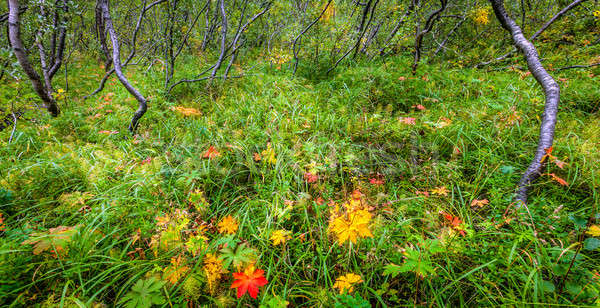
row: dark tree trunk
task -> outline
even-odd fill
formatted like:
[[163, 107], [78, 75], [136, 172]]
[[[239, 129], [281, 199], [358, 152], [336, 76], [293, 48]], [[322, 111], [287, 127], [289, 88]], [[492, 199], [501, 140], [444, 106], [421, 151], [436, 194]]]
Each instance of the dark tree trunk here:
[[328, 0], [328, 1], [323, 9], [317, 18], [312, 21], [308, 26], [304, 28], [301, 32], [295, 39], [293, 43], [292, 48], [294, 59], [294, 67], [293, 72], [295, 75], [299, 61], [298, 55], [299, 49], [298, 47], [297, 49], [297, 45], [301, 37], [313, 26], [320, 20], [328, 8], [332, 1], [333, 0]]
[[414, 62], [412, 66], [412, 71], [413, 75], [416, 74], [417, 67], [421, 57], [421, 47], [424, 36], [432, 30], [433, 26], [437, 20], [439, 20], [441, 14], [446, 8], [447, 4], [447, 0], [440, 0], [440, 8], [430, 14], [426, 21], [425, 25], [422, 31], [417, 29], [417, 33], [415, 39]]
[[48, 90], [38, 73], [36, 72], [28, 58], [27, 53], [21, 39], [20, 31], [19, 10], [19, 0], [8, 0], [7, 2], [9, 11], [8, 22], [8, 35], [9, 43], [20, 65], [30, 80], [36, 92], [44, 103], [44, 108], [46, 108], [52, 116], [56, 117], [60, 112], [59, 108], [51, 94]]

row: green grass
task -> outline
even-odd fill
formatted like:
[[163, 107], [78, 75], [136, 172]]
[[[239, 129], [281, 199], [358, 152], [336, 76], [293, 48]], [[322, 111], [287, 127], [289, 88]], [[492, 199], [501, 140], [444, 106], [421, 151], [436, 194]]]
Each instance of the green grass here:
[[[297, 78], [259, 61], [248, 76], [223, 83], [182, 85], [167, 97], [161, 89], [161, 71], [130, 72], [133, 82], [150, 100], [149, 111], [141, 122], [137, 138], [132, 139], [125, 128], [137, 104], [114, 79], [101, 94], [84, 101], [79, 98], [95, 89], [99, 70], [95, 63], [72, 67], [66, 101], [61, 101], [62, 115], [54, 120], [40, 111], [29, 110], [9, 144], [10, 128], [0, 132], [0, 209], [7, 229], [0, 233], [0, 303], [16, 306], [59, 306], [117, 304], [138, 280], [153, 276], [160, 279], [171, 258], [181, 255], [189, 269], [177, 284], [168, 283], [159, 291], [167, 306], [183, 307], [188, 301], [201, 305], [236, 306], [265, 304], [276, 295], [298, 306], [331, 306], [344, 300], [332, 286], [338, 277], [352, 272], [365, 280], [355, 285], [353, 294], [376, 307], [407, 305], [448, 306], [501, 305], [528, 306], [537, 304], [598, 305], [598, 250], [579, 249], [587, 220], [597, 214], [600, 158], [598, 153], [600, 88], [587, 71], [554, 72], [562, 81], [562, 100], [553, 155], [568, 163], [564, 170], [552, 164], [547, 169], [570, 183], [565, 187], [543, 175], [531, 191], [528, 212], [517, 212], [511, 205], [517, 181], [529, 162], [536, 145], [543, 102], [541, 91], [531, 76], [521, 79], [518, 72], [492, 72], [422, 64], [416, 77], [410, 75], [408, 57], [382, 63], [356, 64], [325, 78], [302, 67]], [[205, 253], [218, 253], [223, 244], [245, 243], [255, 251], [257, 267], [263, 269], [269, 282], [254, 301], [246, 295], [239, 301], [230, 289], [232, 267], [209, 293], [203, 262]], [[356, 188], [363, 193], [373, 216], [370, 226], [373, 236], [352, 245], [337, 243], [328, 230], [331, 200], [340, 205]], [[78, 226], [58, 257], [51, 253], [55, 247], [35, 256], [25, 239], [59, 226]], [[172, 246], [154, 251], [149, 246], [153, 236], [163, 234], [155, 219], [169, 213], [173, 218], [177, 209], [187, 211], [171, 221], [176, 229]], [[201, 223], [208, 224], [206, 249], [194, 256], [182, 246]], [[431, 267], [430, 273], [412, 269], [394, 276], [384, 274], [386, 265], [408, 263], [406, 251], [417, 251], [419, 267]], [[218, 222], [229, 214], [239, 221], [239, 230], [227, 237], [216, 231]], [[445, 211], [464, 220], [465, 237], [451, 230], [441, 213]], [[284, 246], [274, 246], [268, 237], [277, 229], [290, 230], [292, 237]], [[31, 91], [29, 83], [2, 85], [0, 91], [10, 96]], [[269, 143], [275, 152], [276, 162], [254, 161], [253, 154], [265, 151]], [[197, 108], [203, 116], [184, 117], [169, 108], [179, 106]], [[207, 202], [196, 206], [187, 201], [195, 189], [203, 192]], [[215, 146], [222, 155], [210, 160], [201, 157], [209, 146]], [[446, 186], [448, 196], [415, 194]], [[308, 170], [319, 175], [318, 183], [309, 184], [302, 178]], [[488, 199], [490, 203], [480, 208], [469, 206], [474, 199]], [[368, 183], [378, 173], [386, 182], [381, 187]], [[144, 252], [146, 258], [127, 256], [137, 248]], [[415, 117], [415, 125], [403, 124], [399, 118]], [[193, 74], [193, 65], [187, 65], [180, 75]], [[442, 246], [439, 251], [428, 246], [432, 240]], [[113, 135], [99, 134], [103, 130], [119, 132]], [[29, 94], [20, 103], [35, 101]], [[427, 108], [421, 111], [413, 107], [419, 103]]]

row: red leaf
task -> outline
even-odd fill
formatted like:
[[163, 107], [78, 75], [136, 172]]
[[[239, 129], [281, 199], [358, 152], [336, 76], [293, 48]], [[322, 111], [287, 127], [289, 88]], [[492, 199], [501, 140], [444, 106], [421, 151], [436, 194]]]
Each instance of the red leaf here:
[[382, 185], [384, 184], [384, 180], [380, 178], [373, 178], [369, 179], [369, 182], [374, 185]]
[[447, 213], [442, 211], [443, 212], [440, 212], [448, 222], [453, 230], [458, 231], [461, 236], [465, 236], [466, 234], [461, 225], [463, 224], [462, 220], [456, 216]]
[[149, 164], [151, 161], [151, 157], [148, 157], [142, 161], [141, 164], [142, 165]]
[[304, 178], [306, 182], [310, 184], [311, 183], [317, 182], [318, 178], [318, 175], [308, 172], [307, 171], [304, 175]]
[[202, 156], [202, 158], [208, 158], [210, 159], [215, 158], [221, 156], [221, 153], [217, 151], [215, 147], [214, 146], [210, 146]]
[[417, 196], [420, 195], [420, 194], [426, 196], [424, 197], [429, 197], [430, 195], [431, 194], [427, 191], [416, 191], [415, 193]]
[[244, 272], [233, 273], [234, 281], [230, 288], [237, 288], [237, 297], [241, 298], [247, 291], [254, 300], [257, 296], [259, 291], [259, 287], [266, 285], [268, 282], [264, 276], [264, 271], [260, 269], [255, 269], [254, 265], [250, 265]]
[[398, 120], [402, 123], [409, 125], [415, 125], [416, 123], [416, 119], [411, 117], [402, 117]]

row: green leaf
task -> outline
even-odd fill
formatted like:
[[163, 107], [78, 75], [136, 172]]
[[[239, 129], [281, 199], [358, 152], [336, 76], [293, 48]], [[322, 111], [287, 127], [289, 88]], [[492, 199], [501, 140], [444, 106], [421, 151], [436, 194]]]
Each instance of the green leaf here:
[[338, 295], [336, 299], [336, 301], [335, 308], [368, 308], [372, 307], [369, 302], [361, 297], [360, 295], [356, 294], [353, 296], [346, 294], [342, 295]]
[[511, 174], [515, 171], [515, 167], [511, 166], [505, 165], [500, 167], [500, 171], [504, 174]]
[[125, 307], [135, 307], [148, 308], [154, 305], [160, 305], [165, 303], [165, 299], [160, 291], [160, 290], [165, 284], [165, 282], [159, 280], [154, 277], [149, 277], [151, 278], [138, 280], [131, 289], [119, 302], [121, 304], [125, 304]]
[[542, 282], [543, 291], [546, 292], [550, 293], [555, 292], [555, 286], [552, 282], [544, 280]]
[[585, 218], [579, 217], [572, 214], [570, 215], [569, 216], [569, 220], [571, 220], [577, 228], [578, 229], [585, 228], [587, 224], [587, 219]]
[[587, 238], [584, 242], [584, 249], [589, 250], [595, 250], [599, 248], [600, 246], [600, 239], [594, 238]]
[[575, 296], [578, 294], [580, 294], [583, 288], [582, 286], [571, 282], [567, 282], [565, 285], [565, 289], [572, 295]]
[[552, 268], [554, 275], [559, 276], [565, 275], [568, 269], [568, 266], [565, 264], [556, 264], [552, 266]]
[[399, 274], [403, 272], [405, 272], [401, 266], [394, 264], [387, 264], [389, 265], [384, 266], [384, 270], [383, 274], [386, 275], [392, 275], [393, 279], [394, 278]]
[[229, 246], [220, 250], [223, 260], [223, 266], [227, 269], [231, 264], [236, 268], [242, 267], [241, 266], [246, 263], [249, 263], [255, 260], [256, 256], [255, 250], [249, 247], [245, 244], [240, 244], [234, 249], [230, 248], [233, 246]]
[[259, 308], [286, 308], [289, 304], [290, 303], [283, 298], [279, 296], [272, 296], [267, 300], [260, 304]]

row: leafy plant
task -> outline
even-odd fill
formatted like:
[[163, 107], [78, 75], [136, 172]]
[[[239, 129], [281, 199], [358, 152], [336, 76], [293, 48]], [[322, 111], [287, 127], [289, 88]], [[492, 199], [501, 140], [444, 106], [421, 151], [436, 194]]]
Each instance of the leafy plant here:
[[256, 251], [252, 248], [248, 247], [245, 243], [243, 243], [231, 248], [233, 246], [228, 246], [220, 250], [221, 255], [222, 253], [223, 264], [224, 268], [228, 269], [231, 264], [234, 268], [237, 269], [241, 268], [244, 264], [251, 263], [256, 257]]
[[443, 248], [438, 240], [428, 239], [420, 242], [419, 248], [407, 247], [403, 253], [404, 261], [403, 265], [389, 264], [383, 267], [385, 268], [383, 275], [390, 275], [395, 278], [399, 273], [410, 272], [415, 272], [419, 277], [424, 277], [436, 275], [435, 267], [432, 260], [432, 256], [443, 251]]
[[338, 295], [336, 298], [335, 308], [368, 308], [372, 307], [369, 302], [357, 294], [353, 295], [344, 294], [342, 295]]
[[165, 303], [165, 299], [160, 291], [165, 284], [165, 282], [159, 280], [154, 277], [149, 277], [151, 278], [138, 280], [131, 289], [119, 302], [121, 304], [128, 308], [148, 308], [154, 305], [160, 305]]
[[61, 226], [50, 229], [46, 232], [33, 233], [28, 240], [23, 241], [21, 245], [33, 245], [33, 254], [38, 255], [46, 251], [52, 252], [56, 256], [62, 255], [66, 252], [67, 246], [77, 232], [76, 226], [69, 227], [65, 226]]
[[270, 296], [264, 301], [259, 306], [259, 308], [286, 308], [289, 304], [290, 303], [283, 298], [277, 295], [274, 296]]

